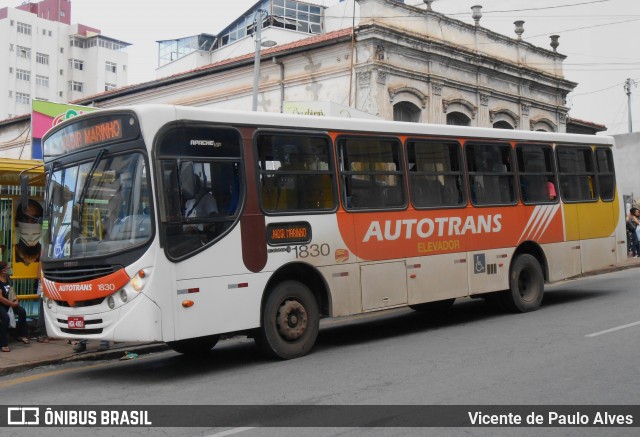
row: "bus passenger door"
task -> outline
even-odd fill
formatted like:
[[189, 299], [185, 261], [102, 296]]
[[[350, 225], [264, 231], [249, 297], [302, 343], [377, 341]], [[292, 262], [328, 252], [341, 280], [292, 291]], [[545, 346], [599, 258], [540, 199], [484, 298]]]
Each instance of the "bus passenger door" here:
[[406, 267], [404, 261], [396, 261], [371, 264], [364, 264], [360, 266], [361, 281], [362, 287], [362, 301], [363, 311], [373, 310], [388, 307], [393, 307], [407, 303]]

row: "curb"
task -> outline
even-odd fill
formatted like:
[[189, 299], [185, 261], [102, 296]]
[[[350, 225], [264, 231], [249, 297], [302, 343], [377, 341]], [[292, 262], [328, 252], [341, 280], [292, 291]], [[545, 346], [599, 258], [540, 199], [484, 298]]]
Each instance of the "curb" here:
[[115, 348], [104, 351], [100, 351], [81, 353], [76, 353], [68, 357], [34, 361], [0, 367], [0, 376], [4, 376], [37, 368], [56, 364], [80, 361], [88, 361], [109, 360], [119, 358], [123, 356], [128, 352], [132, 352], [141, 355], [157, 352], [161, 352], [169, 349], [165, 343], [150, 343], [126, 348]]
[[170, 348], [164, 343], [150, 343], [130, 347], [112, 348], [103, 351], [99, 351], [76, 353], [74, 355], [58, 360], [59, 362], [64, 363], [80, 361], [86, 361], [109, 360], [119, 358], [130, 352], [140, 355], [164, 351]]

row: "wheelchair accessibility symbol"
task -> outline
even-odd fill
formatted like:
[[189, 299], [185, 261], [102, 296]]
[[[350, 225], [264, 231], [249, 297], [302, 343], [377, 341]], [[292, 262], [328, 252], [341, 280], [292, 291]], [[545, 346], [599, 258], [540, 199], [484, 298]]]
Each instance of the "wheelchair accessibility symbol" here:
[[474, 257], [473, 266], [474, 264], [474, 274], [483, 273], [486, 271], [485, 254], [475, 254]]

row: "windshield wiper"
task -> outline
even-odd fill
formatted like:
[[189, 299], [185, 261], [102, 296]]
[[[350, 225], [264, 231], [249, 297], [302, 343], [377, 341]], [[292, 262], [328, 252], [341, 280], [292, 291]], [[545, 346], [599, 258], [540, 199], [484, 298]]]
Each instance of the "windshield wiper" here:
[[84, 182], [82, 190], [78, 200], [79, 212], [79, 218], [78, 216], [79, 223], [82, 221], [84, 205], [84, 201], [88, 191], [89, 185], [94, 173], [97, 169], [99, 163], [105, 153], [105, 149], [101, 149], [96, 157], [93, 162]]

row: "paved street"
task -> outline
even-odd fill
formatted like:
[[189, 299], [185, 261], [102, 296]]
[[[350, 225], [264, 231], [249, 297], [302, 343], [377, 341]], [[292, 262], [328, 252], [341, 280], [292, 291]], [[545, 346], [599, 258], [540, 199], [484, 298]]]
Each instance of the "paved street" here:
[[[310, 356], [283, 362], [269, 361], [260, 356], [249, 339], [235, 339], [221, 342], [205, 360], [189, 359], [170, 351], [147, 355], [131, 361], [76, 362], [58, 365], [0, 378], [0, 396], [14, 404], [70, 405], [117, 404], [265, 404], [317, 405], [494, 404], [637, 404], [640, 391], [640, 353], [637, 346], [640, 335], [640, 312], [637, 268], [565, 282], [548, 287], [542, 307], [538, 312], [521, 315], [503, 314], [481, 300], [457, 301], [449, 318], [434, 320], [408, 310], [392, 310], [381, 317], [361, 316], [347, 320], [335, 320], [324, 324], [317, 346]], [[170, 435], [210, 435], [224, 430], [171, 429]], [[269, 430], [241, 430], [241, 435], [271, 435]], [[496, 435], [487, 429], [465, 429], [472, 435]], [[543, 429], [517, 430], [524, 435], [539, 435]], [[412, 435], [416, 429], [395, 429], [393, 434]], [[632, 429], [620, 429], [610, 430], [615, 435], [631, 435]], [[590, 435], [588, 428], [573, 434], [564, 429], [563, 434]], [[134, 430], [134, 434], [145, 435], [142, 429]]]

